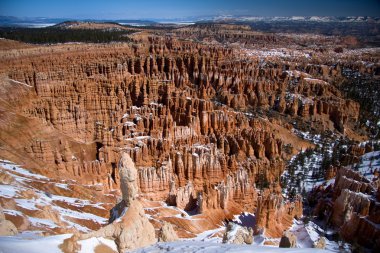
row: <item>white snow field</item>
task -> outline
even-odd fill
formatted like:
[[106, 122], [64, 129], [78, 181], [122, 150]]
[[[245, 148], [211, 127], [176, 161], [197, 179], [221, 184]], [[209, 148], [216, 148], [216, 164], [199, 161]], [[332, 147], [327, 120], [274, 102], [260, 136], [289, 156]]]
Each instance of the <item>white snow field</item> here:
[[[135, 250], [134, 253], [158, 253], [162, 252], [183, 253], [222, 253], [226, 252], [237, 253], [250, 253], [254, 252], [261, 253], [306, 253], [310, 252], [314, 253], [326, 253], [330, 251], [310, 248], [282, 248], [267, 246], [246, 245], [228, 244], [198, 241], [175, 241], [177, 242], [163, 243], [157, 243], [151, 246]], [[64, 234], [62, 235], [43, 237], [29, 237], [24, 236], [4, 237], [0, 237], [0, 253], [62, 253], [58, 246], [66, 239], [72, 235], [70, 234]], [[79, 253], [93, 253], [97, 245], [104, 244], [108, 246], [117, 252], [115, 243], [109, 239], [101, 238], [91, 238], [79, 242], [82, 247]]]
[[244, 245], [215, 243], [198, 241], [176, 241], [178, 242], [162, 243], [158, 243], [153, 245], [149, 247], [139, 249], [133, 252], [138, 253], [158, 253], [162, 252], [181, 253], [223, 253], [227, 252], [234, 253], [250, 253], [254, 252], [261, 253], [306, 253], [313, 252], [318, 253], [328, 252], [330, 251], [316, 249], [306, 248], [305, 249], [299, 248], [282, 248], [266, 246]]
[[[72, 234], [64, 234], [60, 235], [43, 237], [44, 236], [38, 236], [31, 234], [21, 234], [14, 237], [8, 236], [0, 237], [0, 252], [3, 253], [62, 253], [58, 246], [66, 239], [72, 236]], [[98, 238], [91, 238], [86, 240], [78, 241], [81, 246], [79, 253], [94, 253], [95, 248], [99, 245], [103, 244], [109, 247], [117, 253], [117, 248], [115, 242], [111, 240], [102, 237]]]

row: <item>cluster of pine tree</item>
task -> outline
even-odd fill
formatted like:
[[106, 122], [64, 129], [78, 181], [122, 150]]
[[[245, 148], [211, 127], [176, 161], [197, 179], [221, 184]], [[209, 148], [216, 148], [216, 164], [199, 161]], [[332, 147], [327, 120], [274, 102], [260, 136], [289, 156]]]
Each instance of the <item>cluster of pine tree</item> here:
[[102, 43], [107, 43], [115, 41], [124, 42], [131, 41], [126, 35], [131, 33], [132, 31], [105, 30], [89, 29], [62, 29], [57, 27], [37, 28], [18, 28], [4, 27], [0, 29], [0, 37], [3, 38], [19, 41], [27, 43], [38, 44], [50, 44], [72, 42]]
[[290, 161], [287, 166], [287, 171], [281, 179], [282, 188], [285, 189], [289, 197], [294, 198], [297, 194], [301, 194], [305, 198], [307, 194], [307, 185], [311, 186], [318, 183], [322, 183], [327, 171], [331, 166], [336, 167], [340, 167], [342, 158], [348, 153], [348, 148], [352, 143], [347, 139], [342, 138], [334, 140], [327, 136], [322, 136], [322, 140], [313, 148], [309, 148], [302, 152], [301, 152]]
[[282, 188], [286, 189], [288, 194], [288, 198], [292, 199], [298, 194], [307, 194], [303, 183], [306, 180], [311, 168], [310, 166], [306, 166], [306, 162], [310, 162], [310, 160], [315, 152], [315, 149], [311, 148], [307, 148], [304, 152], [300, 152], [295, 158], [290, 161], [287, 167], [287, 174], [281, 178], [281, 182]]
[[[356, 101], [360, 103], [360, 111], [359, 120], [360, 126], [366, 126], [368, 129], [371, 136], [370, 137], [374, 139], [380, 139], [380, 83], [369, 74], [364, 74], [360, 73], [356, 70], [345, 68], [343, 70], [343, 74], [346, 78], [345, 81], [338, 85], [338, 88], [345, 93], [346, 97], [347, 97]], [[376, 75], [378, 75], [380, 70], [376, 70]]]

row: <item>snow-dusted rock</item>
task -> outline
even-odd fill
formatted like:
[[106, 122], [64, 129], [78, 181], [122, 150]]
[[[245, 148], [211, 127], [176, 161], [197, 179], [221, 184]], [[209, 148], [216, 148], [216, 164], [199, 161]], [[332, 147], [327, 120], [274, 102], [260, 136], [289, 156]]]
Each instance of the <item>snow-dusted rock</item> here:
[[15, 226], [11, 221], [7, 220], [4, 220], [0, 221], [0, 236], [7, 236], [16, 235], [18, 232], [17, 228]]
[[149, 221], [145, 214], [144, 210], [141, 204], [138, 200], [133, 200], [135, 201], [130, 202], [130, 206], [125, 210], [125, 214], [121, 217], [110, 224], [102, 228], [97, 231], [82, 235], [80, 238], [81, 240], [88, 239], [92, 237], [98, 237], [113, 238], [118, 248], [119, 252], [124, 252], [127, 250], [132, 250], [141, 247], [147, 246], [156, 242], [155, 233], [154, 227]]
[[314, 243], [314, 248], [325, 249], [326, 247], [326, 238], [324, 237], [319, 237], [317, 241], [315, 242]]
[[238, 225], [234, 223], [230, 222], [227, 226], [223, 238], [223, 243], [244, 244], [252, 244], [253, 240], [253, 232], [252, 228], [249, 228]]
[[19, 232], [18, 231], [14, 224], [10, 221], [5, 219], [5, 215], [4, 215], [2, 207], [0, 205], [0, 236], [8, 236], [15, 235]]
[[121, 185], [121, 189], [124, 201], [127, 206], [130, 206], [130, 204], [136, 197], [138, 192], [137, 177], [137, 171], [133, 162], [130, 156], [126, 153], [122, 153], [121, 158], [119, 162], [119, 172]]
[[63, 243], [58, 246], [64, 253], [74, 253], [79, 252], [80, 249], [81, 251], [81, 246], [78, 242], [79, 238], [80, 238], [80, 234], [76, 232], [70, 237], [63, 240]]
[[334, 203], [334, 207], [332, 215], [332, 221], [334, 225], [341, 226], [346, 222], [351, 219], [352, 213], [355, 212], [359, 213], [364, 216], [368, 215], [370, 207], [370, 201], [369, 196], [361, 193], [351, 191], [347, 189], [341, 191], [340, 196], [336, 199]]
[[[119, 252], [123, 252], [141, 247], [147, 246], [156, 242], [155, 231], [153, 226], [145, 215], [145, 212], [141, 203], [137, 200], [136, 200], [138, 188], [137, 181], [137, 171], [133, 162], [129, 155], [127, 153], [123, 153], [119, 163], [119, 169], [123, 199], [114, 209], [115, 217], [111, 217], [113, 222], [102, 228], [96, 231], [85, 234], [77, 235], [73, 235], [73, 237], [66, 240], [62, 247], [73, 250], [74, 253], [78, 248], [78, 241], [101, 237], [108, 238], [112, 238], [116, 243]], [[116, 214], [117, 209], [122, 209], [121, 215]]]
[[178, 240], [178, 237], [171, 223], [166, 222], [164, 221], [162, 226], [159, 232], [159, 236], [158, 240], [161, 242], [169, 242]]
[[297, 239], [295, 235], [291, 232], [290, 231], [286, 231], [281, 238], [279, 246], [281, 248], [295, 248], [297, 245]]

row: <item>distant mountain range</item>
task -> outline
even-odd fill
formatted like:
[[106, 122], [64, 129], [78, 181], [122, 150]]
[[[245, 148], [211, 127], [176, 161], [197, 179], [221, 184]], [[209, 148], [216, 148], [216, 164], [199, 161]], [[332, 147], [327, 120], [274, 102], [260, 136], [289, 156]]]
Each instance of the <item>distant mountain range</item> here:
[[113, 22], [125, 25], [144, 26], [156, 24], [158, 22], [147, 20], [113, 20], [91, 19], [80, 19], [58, 18], [45, 18], [41, 17], [33, 18], [20, 18], [9, 16], [0, 16], [0, 26], [11, 27], [28, 27], [35, 28], [51, 26], [68, 21], [69, 20], [92, 22]]
[[232, 16], [218, 16], [213, 18], [213, 20], [218, 21], [226, 20], [233, 21], [289, 21], [297, 21], [320, 22], [380, 22], [380, 17], [357, 16], [338, 17], [328, 16], [298, 16], [280, 17], [282, 16], [274, 17], [268, 17], [246, 16], [240, 16], [236, 17]]
[[70, 20], [94, 22], [115, 22], [124, 25], [143, 26], [154, 25], [160, 23], [171, 23], [182, 24], [200, 22], [361, 22], [380, 23], [380, 17], [355, 16], [343, 17], [332, 17], [310, 16], [306, 17], [302, 16], [278, 17], [268, 17], [246, 16], [235, 16], [226, 15], [222, 16], [214, 16], [192, 17], [177, 19], [150, 19], [152, 20], [144, 19], [139, 20], [121, 19], [81, 19], [59, 18], [46, 18], [42, 17], [26, 18], [21, 18], [10, 16], [0, 16], [0, 26], [5, 27], [45, 27], [55, 25]]

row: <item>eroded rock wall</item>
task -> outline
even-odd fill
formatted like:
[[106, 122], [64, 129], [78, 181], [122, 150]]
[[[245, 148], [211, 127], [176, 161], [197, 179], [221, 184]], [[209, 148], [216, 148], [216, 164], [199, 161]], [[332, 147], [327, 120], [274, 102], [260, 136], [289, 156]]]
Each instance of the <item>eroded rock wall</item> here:
[[[16, 103], [15, 108], [26, 117], [35, 119], [63, 134], [57, 139], [29, 139], [24, 145], [25, 152], [32, 158], [46, 165], [47, 169], [56, 169], [59, 175], [66, 175], [84, 183], [98, 185], [100, 190], [105, 192], [120, 188], [120, 178], [117, 166], [122, 151], [128, 154], [137, 166], [138, 186], [141, 196], [154, 200], [164, 200], [185, 209], [197, 208], [199, 212], [209, 209], [226, 208], [232, 203], [251, 210], [258, 209], [258, 214], [272, 212], [286, 213], [286, 217], [300, 216], [300, 201], [294, 204], [286, 203], [273, 189], [258, 198], [258, 187], [267, 188], [279, 180], [284, 168], [283, 142], [273, 130], [272, 125], [260, 111], [275, 111], [281, 114], [316, 121], [321, 117], [332, 123], [339, 131], [344, 132], [347, 123], [358, 119], [358, 103], [343, 99], [339, 91], [328, 82], [331, 78], [340, 77], [340, 66], [317, 67], [301, 63], [296, 69], [294, 64], [277, 60], [263, 62], [258, 58], [250, 57], [228, 47], [215, 46], [157, 36], [150, 36], [136, 44], [118, 44], [78, 50], [76, 46], [64, 46], [55, 54], [47, 53], [33, 57], [20, 57], [9, 61], [2, 70], [9, 78], [30, 86], [29, 93], [33, 95], [26, 103]], [[264, 41], [276, 40], [270, 36], [248, 32], [248, 35], [228, 34], [227, 39], [234, 39], [251, 41], [257, 39]], [[263, 217], [259, 223], [267, 227], [272, 227]], [[206, 27], [212, 31], [216, 27]], [[181, 34], [189, 31], [176, 31]]]

